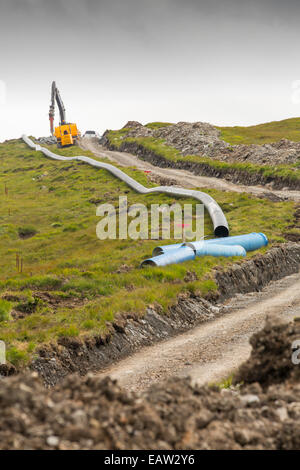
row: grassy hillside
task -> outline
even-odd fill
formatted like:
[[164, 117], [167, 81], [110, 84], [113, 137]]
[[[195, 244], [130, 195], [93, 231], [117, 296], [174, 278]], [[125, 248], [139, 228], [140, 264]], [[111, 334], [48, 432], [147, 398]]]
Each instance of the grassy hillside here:
[[[204, 295], [217, 288], [211, 277], [214, 266], [230, 263], [233, 259], [221, 259], [207, 258], [164, 268], [139, 269], [140, 262], [150, 254], [159, 241], [129, 240], [117, 240], [101, 241], [96, 237], [96, 225], [99, 219], [96, 215], [96, 205], [106, 201], [117, 206], [119, 195], [127, 194], [129, 203], [143, 202], [147, 204], [175, 202], [172, 198], [162, 195], [138, 195], [104, 170], [98, 170], [79, 162], [59, 162], [48, 159], [39, 152], [32, 151], [21, 141], [16, 140], [0, 144], [0, 192], [0, 253], [1, 263], [0, 286], [0, 339], [7, 343], [9, 360], [18, 365], [26, 363], [41, 344], [53, 341], [62, 336], [106, 335], [108, 323], [113, 321], [117, 315], [144, 314], [146, 306], [158, 302], [162, 307], [162, 314], [166, 313], [168, 305], [174, 302], [178, 293], [186, 290], [199, 292]], [[274, 203], [240, 194], [225, 193], [207, 190], [222, 206], [228, 218], [232, 235], [254, 231], [263, 231], [274, 241], [283, 241], [282, 235], [293, 220], [294, 204], [290, 202]], [[125, 171], [146, 186], [152, 185], [145, 173], [129, 169]], [[63, 155], [90, 154], [75, 147], [60, 151]], [[213, 235], [211, 222], [206, 214], [205, 232], [208, 237]], [[197, 272], [198, 280], [191, 282], [185, 280], [187, 271]], [[179, 203], [194, 202], [187, 199], [178, 199]]]
[[238, 126], [230, 127], [216, 127], [221, 131], [222, 139], [233, 145], [238, 144], [262, 144], [276, 142], [280, 141], [282, 139], [287, 139], [296, 142], [300, 141], [300, 118], [292, 118], [284, 120], [266, 123], [253, 126], [242, 127]]

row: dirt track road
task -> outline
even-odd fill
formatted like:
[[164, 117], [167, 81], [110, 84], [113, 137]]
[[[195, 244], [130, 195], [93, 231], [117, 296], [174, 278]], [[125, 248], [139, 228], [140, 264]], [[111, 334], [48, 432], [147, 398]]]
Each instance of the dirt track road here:
[[150, 171], [155, 176], [159, 178], [172, 179], [179, 186], [189, 188], [195, 187], [198, 188], [207, 188], [225, 191], [240, 192], [238, 193], [246, 192], [258, 196], [274, 195], [283, 199], [288, 199], [300, 202], [300, 191], [284, 190], [269, 190], [262, 186], [249, 186], [232, 183], [223, 179], [195, 175], [186, 170], [181, 170], [157, 167], [131, 154], [124, 152], [110, 151], [100, 146], [95, 139], [81, 139], [80, 144], [82, 149], [89, 150], [99, 157], [107, 159], [124, 167], [134, 167], [142, 171]]
[[191, 376], [193, 380], [201, 384], [212, 382], [218, 382], [227, 377], [243, 362], [249, 357], [250, 351], [249, 339], [253, 334], [261, 329], [267, 315], [279, 315], [284, 319], [291, 320], [296, 316], [300, 316], [300, 272], [270, 284], [262, 292], [243, 295], [239, 295], [231, 300], [223, 309], [222, 316], [212, 321], [203, 324], [187, 332], [160, 343], [142, 349], [130, 357], [123, 360], [97, 375], [104, 376], [108, 375], [117, 380], [124, 387], [131, 390], [143, 390], [152, 384], [163, 380], [170, 376]]

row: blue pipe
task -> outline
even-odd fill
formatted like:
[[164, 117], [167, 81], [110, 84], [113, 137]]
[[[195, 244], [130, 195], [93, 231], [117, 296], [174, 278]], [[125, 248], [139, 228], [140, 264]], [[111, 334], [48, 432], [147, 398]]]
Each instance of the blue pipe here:
[[265, 234], [253, 232], [253, 233], [242, 235], [207, 240], [203, 240], [194, 242], [185, 243], [184, 245], [193, 248], [196, 253], [199, 250], [203, 249], [203, 244], [207, 245], [208, 244], [216, 244], [224, 246], [240, 245], [247, 251], [253, 251], [262, 247], [268, 245], [268, 240]]
[[196, 253], [195, 253], [197, 257], [210, 256], [219, 257], [223, 256], [226, 257], [237, 256], [241, 256], [246, 257], [246, 250], [242, 246], [238, 245], [229, 245], [207, 244], [203, 241], [202, 247], [198, 246]]
[[[253, 233], [242, 235], [204, 240], [179, 244], [168, 245], [156, 247], [153, 251], [153, 257], [146, 260], [141, 263], [141, 267], [146, 265], [161, 266], [178, 263], [193, 259], [197, 256], [199, 257], [208, 256], [222, 256], [226, 257], [235, 256], [246, 256], [246, 251], [253, 251], [262, 247], [268, 245], [268, 240], [265, 234], [253, 232]], [[186, 251], [187, 248], [193, 251]]]
[[177, 249], [171, 250], [167, 253], [144, 260], [139, 267], [144, 267], [148, 265], [153, 266], [163, 266], [180, 263], [185, 261], [194, 260], [195, 258], [195, 253], [193, 249], [189, 247], [180, 245], [182, 246]]
[[202, 249], [203, 243], [208, 244], [212, 244], [225, 245], [229, 246], [236, 245], [242, 246], [246, 251], [253, 251], [264, 246], [268, 245], [268, 240], [265, 234], [253, 232], [253, 233], [242, 235], [204, 240], [194, 242], [190, 242], [175, 244], [161, 246], [155, 247], [152, 253], [152, 256], [156, 256], [167, 253], [171, 250], [177, 249], [183, 246], [189, 246], [194, 249], [197, 253], [198, 247]]

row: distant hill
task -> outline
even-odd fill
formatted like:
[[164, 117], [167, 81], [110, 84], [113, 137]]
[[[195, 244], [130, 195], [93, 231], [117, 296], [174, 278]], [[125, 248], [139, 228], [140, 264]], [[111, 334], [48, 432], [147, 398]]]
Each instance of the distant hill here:
[[300, 119], [298, 117], [279, 121], [275, 121], [252, 126], [243, 127], [239, 126], [229, 127], [216, 127], [221, 131], [222, 139], [231, 144], [261, 144], [277, 142], [284, 138], [296, 142], [300, 142]]

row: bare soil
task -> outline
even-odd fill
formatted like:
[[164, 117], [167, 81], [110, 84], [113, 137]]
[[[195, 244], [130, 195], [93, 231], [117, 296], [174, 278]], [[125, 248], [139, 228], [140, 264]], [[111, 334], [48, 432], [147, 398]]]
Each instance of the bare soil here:
[[[298, 450], [300, 446], [300, 367], [291, 363], [291, 343], [300, 336], [300, 322], [282, 323], [279, 319], [268, 320], [264, 329], [252, 339], [253, 351], [246, 368], [240, 368], [239, 379], [248, 383], [236, 388], [221, 390], [217, 387], [200, 386], [187, 378], [173, 378], [152, 387], [145, 393], [134, 393], [123, 389], [111, 379], [87, 376], [83, 379], [72, 375], [54, 389], [47, 390], [41, 384], [36, 373], [8, 378], [2, 381], [0, 389], [0, 449], [203, 449], [257, 449]], [[278, 363], [281, 383], [270, 372], [272, 363]], [[269, 379], [266, 385], [265, 373], [269, 373]]]

